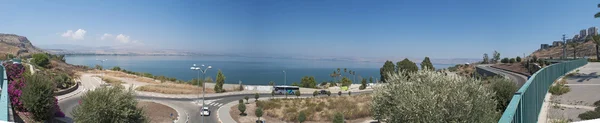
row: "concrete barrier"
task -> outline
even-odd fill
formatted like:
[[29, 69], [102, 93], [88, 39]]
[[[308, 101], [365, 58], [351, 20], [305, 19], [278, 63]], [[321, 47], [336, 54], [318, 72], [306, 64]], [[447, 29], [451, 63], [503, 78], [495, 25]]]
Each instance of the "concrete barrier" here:
[[67, 89], [56, 91], [54, 92], [54, 96], [58, 96], [67, 94], [72, 92], [78, 89], [78, 88], [80, 84], [80, 82], [76, 82], [76, 85], [71, 87]]

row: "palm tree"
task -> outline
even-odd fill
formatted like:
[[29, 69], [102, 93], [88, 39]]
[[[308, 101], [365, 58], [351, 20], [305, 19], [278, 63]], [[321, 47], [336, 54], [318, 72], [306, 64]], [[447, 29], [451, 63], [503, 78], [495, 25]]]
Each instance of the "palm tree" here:
[[598, 50], [599, 50], [600, 40], [600, 35], [594, 35], [592, 36], [592, 40], [596, 45], [596, 59], [599, 59], [600, 58], [600, 54]]
[[572, 41], [568, 43], [569, 47], [573, 48], [574, 56], [573, 55], [574, 59], [576, 59], [576, 54], [577, 48], [579, 45], [580, 44], [574, 41]]

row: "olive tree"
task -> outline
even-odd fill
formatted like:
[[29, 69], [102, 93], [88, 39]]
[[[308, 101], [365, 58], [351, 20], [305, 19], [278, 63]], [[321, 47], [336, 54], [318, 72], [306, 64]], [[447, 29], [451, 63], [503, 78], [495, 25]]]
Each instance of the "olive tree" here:
[[392, 123], [409, 122], [494, 122], [497, 115], [496, 110], [496, 102], [493, 98], [495, 93], [488, 88], [479, 80], [458, 76], [446, 76], [442, 73], [433, 71], [419, 71], [406, 74], [402, 73], [390, 74], [390, 79], [387, 86], [380, 86], [374, 89], [371, 107], [373, 117], [384, 122]]

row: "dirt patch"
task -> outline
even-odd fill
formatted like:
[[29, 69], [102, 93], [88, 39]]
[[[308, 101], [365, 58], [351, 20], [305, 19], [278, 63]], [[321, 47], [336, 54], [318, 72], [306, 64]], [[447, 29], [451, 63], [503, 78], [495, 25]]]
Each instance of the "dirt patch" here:
[[[139, 91], [153, 92], [167, 94], [195, 94], [202, 93], [202, 88], [193, 85], [185, 84], [161, 83], [163, 84], [147, 85], [141, 86], [135, 89]], [[206, 93], [214, 93], [214, 91], [212, 88], [208, 87], [205, 89]]]
[[[145, 116], [149, 118], [151, 122], [152, 123], [166, 123], [171, 122], [175, 119], [172, 118], [176, 118], [179, 116], [178, 115], [177, 111], [168, 106], [159, 103], [144, 101], [139, 101], [137, 105], [138, 108], [141, 107], [144, 109]], [[172, 112], [173, 116], [173, 117], [170, 116]]]
[[344, 114], [346, 121], [352, 123], [357, 122], [363, 122], [367, 120], [371, 120], [371, 114], [369, 106], [371, 95], [364, 95], [348, 96], [344, 96], [340, 97], [336, 96], [328, 97], [306, 98], [300, 98], [276, 99], [253, 102], [249, 104], [246, 104], [246, 116], [240, 116], [241, 112], [237, 109], [237, 105], [231, 107], [230, 115], [238, 122], [245, 123], [253, 123], [258, 119], [254, 113], [256, 109], [257, 105], [262, 106], [264, 111], [263, 116], [261, 119], [267, 122], [280, 122], [284, 121], [293, 122], [297, 122], [297, 117], [300, 112], [306, 112], [306, 123], [330, 123], [333, 119], [333, 115], [337, 112], [341, 112]]
[[493, 65], [493, 67], [505, 69], [509, 70], [513, 72], [518, 72], [516, 73], [524, 74], [530, 76], [531, 74], [530, 75], [527, 69], [523, 64], [519, 63], [509, 63], [507, 64], [499, 64]]
[[124, 82], [115, 78], [107, 76], [101, 76], [95, 75], [92, 77], [98, 77], [100, 78], [105, 82], [112, 85], [116, 84], [119, 85], [123, 83], [124, 83]]

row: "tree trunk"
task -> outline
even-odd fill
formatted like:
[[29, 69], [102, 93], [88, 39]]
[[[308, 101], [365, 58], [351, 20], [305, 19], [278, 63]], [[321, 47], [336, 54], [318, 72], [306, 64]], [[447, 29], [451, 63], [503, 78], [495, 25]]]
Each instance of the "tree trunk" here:
[[600, 58], [600, 54], [598, 52], [598, 44], [596, 44], [596, 59]]

